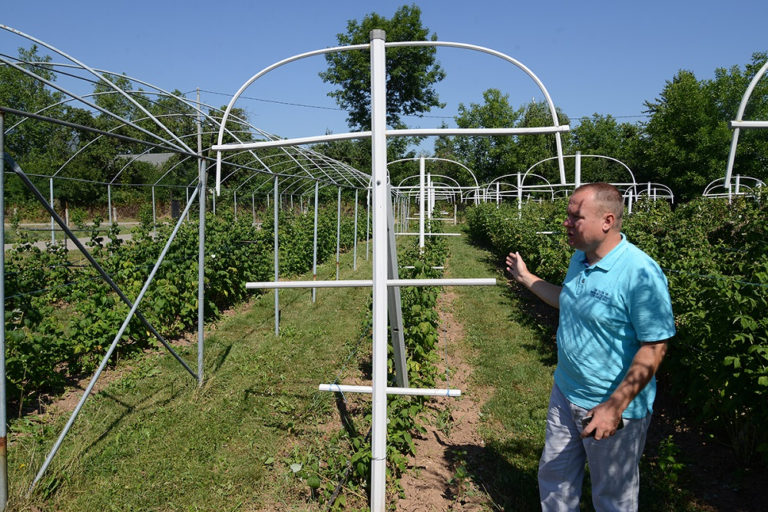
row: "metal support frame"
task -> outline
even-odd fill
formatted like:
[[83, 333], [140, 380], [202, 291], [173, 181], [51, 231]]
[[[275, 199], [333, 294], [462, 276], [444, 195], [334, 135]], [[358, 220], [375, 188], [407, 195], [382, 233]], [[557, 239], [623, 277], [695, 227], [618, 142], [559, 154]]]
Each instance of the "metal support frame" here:
[[419, 231], [418, 229], [419, 237], [419, 250], [423, 253], [425, 246], [424, 231], [425, 233], [425, 222], [424, 218], [425, 212], [425, 202], [426, 198], [425, 193], [425, 163], [424, 158], [421, 158], [419, 164]]
[[338, 187], [337, 196], [337, 225], [336, 248], [336, 279], [339, 280], [340, 262], [340, 247], [341, 225], [341, 187]]
[[[372, 512], [383, 512], [385, 507], [387, 394], [390, 389], [387, 385], [387, 313], [389, 297], [388, 288], [392, 286], [410, 286], [414, 285], [437, 286], [448, 284], [486, 285], [496, 283], [492, 278], [491, 282], [440, 283], [453, 280], [424, 280], [424, 284], [415, 284], [413, 280], [388, 279], [388, 267], [391, 261], [388, 254], [388, 214], [389, 194], [387, 181], [386, 136], [432, 136], [471, 135], [486, 136], [532, 134], [554, 134], [562, 184], [565, 180], [560, 133], [569, 131], [570, 127], [559, 125], [553, 102], [540, 80], [522, 64], [508, 56], [489, 49], [467, 44], [431, 41], [418, 41], [385, 43], [385, 33], [381, 29], [370, 32], [370, 44], [322, 49], [294, 56], [271, 65], [249, 79], [232, 98], [222, 118], [218, 141], [212, 148], [217, 154], [217, 191], [220, 184], [222, 152], [261, 148], [292, 146], [322, 142], [371, 137], [372, 169], [368, 205], [373, 208], [373, 271], [371, 281], [355, 282], [337, 280], [324, 282], [314, 280], [309, 284], [284, 282], [271, 284], [275, 287], [306, 287], [373, 286], [373, 348], [372, 353], [373, 381], [370, 390], [372, 397], [371, 505]], [[480, 51], [497, 56], [517, 66], [534, 80], [544, 95], [552, 116], [553, 126], [525, 128], [475, 129], [426, 129], [386, 130], [386, 79], [385, 50], [402, 46], [446, 46]], [[278, 67], [306, 57], [341, 51], [370, 49], [371, 77], [371, 131], [342, 134], [329, 134], [322, 136], [228, 144], [223, 143], [224, 129], [229, 113], [240, 96], [255, 80]], [[430, 213], [435, 201], [434, 189], [431, 182], [427, 186], [430, 194], [420, 202]], [[253, 288], [263, 283], [248, 283], [246, 288]], [[483, 191], [483, 198], [487, 197], [487, 191]]]
[[[198, 386], [202, 386], [204, 379], [204, 291], [205, 281], [204, 277], [205, 259], [205, 239], [206, 185], [207, 181], [205, 161], [202, 157], [202, 121], [199, 114], [197, 120], [198, 170], [198, 185], [197, 192], [199, 196], [199, 227], [198, 232], [199, 236], [198, 259], [198, 371]], [[190, 206], [194, 200], [194, 192], [192, 198], [188, 200], [186, 209], [187, 215]], [[198, 106], [200, 101], [198, 88], [197, 95]], [[153, 212], [154, 210], [154, 186], [153, 188]], [[185, 216], [181, 214], [180, 219]]]
[[[399, 387], [408, 387], [409, 383], [406, 360], [406, 352], [404, 340], [404, 329], [400, 288], [396, 286], [388, 286], [388, 311], [391, 334], [396, 381]], [[393, 210], [391, 199], [391, 192], [388, 186], [387, 193], [387, 226], [388, 280], [399, 280], [397, 249], [395, 237]]]
[[358, 191], [359, 190], [355, 189], [355, 195], [354, 218], [354, 231], [353, 254], [353, 270], [357, 270], [357, 257], [358, 235]]
[[[317, 280], [317, 266], [318, 222], [319, 184], [317, 180], [315, 183], [314, 198], [314, 213], [313, 236], [313, 280]], [[316, 289], [313, 287], [311, 297], [312, 303], [316, 303]]]
[[[0, 288], [0, 335], [0, 511], [5, 511], [7, 504], [8, 495], [7, 462], [7, 420], [5, 346], [6, 335], [5, 330], [5, 259], [3, 250], [0, 254]], [[4, 134], [5, 130], [4, 123], [4, 112], [0, 111], [0, 242], [3, 248], [5, 243], [4, 188], [5, 175], [4, 162]]]
[[[279, 204], [277, 200], [273, 200], [274, 209], [273, 216], [273, 224], [274, 270], [274, 281], [276, 284], [279, 280]], [[280, 311], [279, 308], [279, 294], [277, 289], [275, 289], [274, 296], [274, 314], [275, 336], [279, 336]], [[274, 176], [274, 198], [279, 197], [278, 191], [279, 187], [279, 176]]]

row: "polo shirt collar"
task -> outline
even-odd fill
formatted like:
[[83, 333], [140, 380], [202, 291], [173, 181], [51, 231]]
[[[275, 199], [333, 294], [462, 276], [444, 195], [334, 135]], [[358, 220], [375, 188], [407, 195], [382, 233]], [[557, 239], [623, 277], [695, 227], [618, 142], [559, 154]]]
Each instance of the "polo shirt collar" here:
[[583, 261], [587, 268], [592, 269], [600, 268], [605, 271], [610, 271], [612, 267], [616, 262], [621, 254], [625, 249], [628, 243], [625, 234], [621, 233], [621, 240], [608, 254], [593, 265], [588, 265], [585, 256]]

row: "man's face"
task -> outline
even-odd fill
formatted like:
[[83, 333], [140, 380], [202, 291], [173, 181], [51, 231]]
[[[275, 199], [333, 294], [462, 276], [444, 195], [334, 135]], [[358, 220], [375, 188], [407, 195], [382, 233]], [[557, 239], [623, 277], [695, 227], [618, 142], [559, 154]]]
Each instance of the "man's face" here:
[[567, 210], [567, 217], [563, 224], [566, 228], [567, 240], [570, 246], [588, 253], [597, 248], [605, 238], [607, 232], [604, 213], [601, 213], [594, 199], [594, 192], [588, 190], [575, 193], [570, 199]]

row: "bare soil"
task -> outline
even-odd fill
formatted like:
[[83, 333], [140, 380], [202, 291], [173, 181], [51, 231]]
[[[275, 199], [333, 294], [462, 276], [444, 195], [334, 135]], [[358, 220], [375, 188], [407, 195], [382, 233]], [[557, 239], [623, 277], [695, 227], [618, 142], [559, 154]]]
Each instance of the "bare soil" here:
[[473, 482], [462, 476], [460, 467], [467, 452], [477, 452], [485, 445], [477, 430], [480, 420], [480, 411], [488, 395], [474, 385], [468, 389], [472, 369], [466, 362], [463, 326], [456, 321], [451, 312], [455, 294], [446, 290], [438, 299], [440, 330], [440, 352], [449, 354], [442, 364], [447, 365], [449, 374], [448, 381], [449, 388], [462, 390], [462, 397], [455, 398], [443, 397], [435, 398], [429, 408], [433, 417], [426, 426], [426, 433], [415, 440], [415, 455], [410, 458], [408, 472], [400, 479], [404, 497], [398, 501], [397, 510], [403, 512], [430, 512], [459, 510], [468, 511], [488, 510], [488, 501], [486, 494], [475, 488]]

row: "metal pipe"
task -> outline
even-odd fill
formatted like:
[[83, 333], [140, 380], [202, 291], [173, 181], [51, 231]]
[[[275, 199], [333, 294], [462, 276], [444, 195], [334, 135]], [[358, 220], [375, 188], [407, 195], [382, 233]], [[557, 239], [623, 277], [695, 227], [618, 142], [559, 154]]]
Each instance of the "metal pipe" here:
[[[197, 376], [198, 386], [202, 386], [204, 379], [204, 313], [205, 261], [206, 187], [207, 179], [205, 162], [202, 158], [202, 127], [201, 114], [198, 113], [197, 120], [198, 170], [199, 210], [199, 219], [198, 234], [199, 238], [198, 253], [198, 345], [198, 371]], [[200, 112], [200, 93], [198, 87], [197, 94], [198, 112]], [[187, 212], [192, 201], [187, 200]]]
[[373, 297], [372, 404], [371, 493], [371, 512], [385, 512], [387, 423], [387, 313], [388, 309], [387, 278], [388, 250], [387, 235], [387, 209], [388, 197], [387, 174], [386, 101], [385, 31], [378, 29], [370, 31], [371, 89], [371, 108], [373, 203], [373, 237], [374, 241], [373, 260]]
[[[307, 288], [334, 288], [357, 287], [369, 287], [373, 286], [373, 280], [320, 280], [316, 281], [283, 281], [275, 282], [271, 281], [257, 282], [246, 282], [246, 289], [284, 289]], [[417, 287], [440, 286], [492, 286], [497, 284], [495, 278], [446, 278], [444, 279], [385, 279], [383, 285], [389, 287], [402, 287], [413, 286]]]
[[111, 184], [107, 184], [108, 199], [108, 203], [107, 207], [108, 211], [108, 221], [110, 226], [112, 225], [113, 221], [112, 209], [111, 196]]
[[366, 210], [366, 260], [370, 259], [369, 258], [370, 234], [370, 200], [371, 192], [370, 188], [367, 189]]
[[[457, 136], [495, 136], [533, 134], [557, 134], [570, 131], [569, 125], [560, 125], [558, 126], [527, 127], [489, 128], [434, 128], [412, 129], [396, 129], [386, 130], [386, 136], [395, 137]], [[373, 138], [372, 131], [353, 132], [318, 136], [303, 137], [252, 142], [217, 144], [212, 145], [211, 149], [220, 155], [222, 151], [246, 150], [303, 145], [342, 140]]]
[[336, 249], [336, 279], [339, 280], [340, 262], [340, 246], [341, 224], [341, 187], [339, 187], [337, 197], [337, 226]]
[[[53, 209], [54, 206], [54, 193], [53, 180], [52, 176], [49, 180], [49, 194], [50, 204]], [[55, 246], [55, 223], [53, 215], [51, 217], [51, 244]]]
[[419, 237], [419, 247], [420, 253], [424, 253], [425, 243], [424, 235], [425, 231], [425, 162], [423, 156], [420, 160], [419, 171], [419, 201], [420, 205], [419, 216], [419, 229], [418, 233]]
[[[0, 320], [0, 368], [0, 511], [5, 511], [8, 499], [7, 444], [7, 417], [6, 384], [5, 336], [5, 260], [3, 250], [0, 254]], [[0, 110], [0, 243], [4, 248], [5, 238], [4, 224], [5, 220], [4, 211], [4, 132], [4, 113]]]
[[575, 174], [574, 183], [576, 189], [581, 185], [581, 152], [577, 150], [575, 158]]
[[[461, 396], [461, 391], [457, 389], [439, 389], [419, 388], [397, 387], [387, 387], [386, 390], [387, 395], [400, 395], [423, 396], [442, 396], [457, 397]], [[372, 386], [334, 384], [321, 384], [317, 387], [319, 391], [326, 391], [344, 393], [351, 392], [372, 394]]]
[[[317, 255], [318, 233], [318, 216], [319, 182], [315, 180], [314, 213], [313, 238], [313, 280], [317, 280]], [[311, 299], [313, 303], [316, 301], [316, 289], [313, 287], [312, 292]]]
[[357, 270], [357, 256], [358, 234], [358, 189], [355, 189], [355, 195], [354, 218], [354, 231], [353, 254], [353, 270]]
[[[275, 199], [273, 202], [274, 209], [273, 218], [273, 227], [274, 265], [274, 282], [277, 283], [279, 279], [279, 202]], [[279, 336], [279, 324], [280, 320], [279, 305], [279, 293], [277, 288], [274, 293], [274, 308], [275, 312], [274, 316], [275, 332], [275, 336]], [[274, 187], [273, 198], [277, 198], [279, 197], [278, 189], [279, 177], [275, 175], [274, 180]]]
[[421, 240], [425, 236], [462, 236], [462, 233], [454, 233], [450, 232], [446, 233], [438, 233], [432, 232], [426, 233], [404, 232], [394, 233], [398, 236], [419, 236]]

